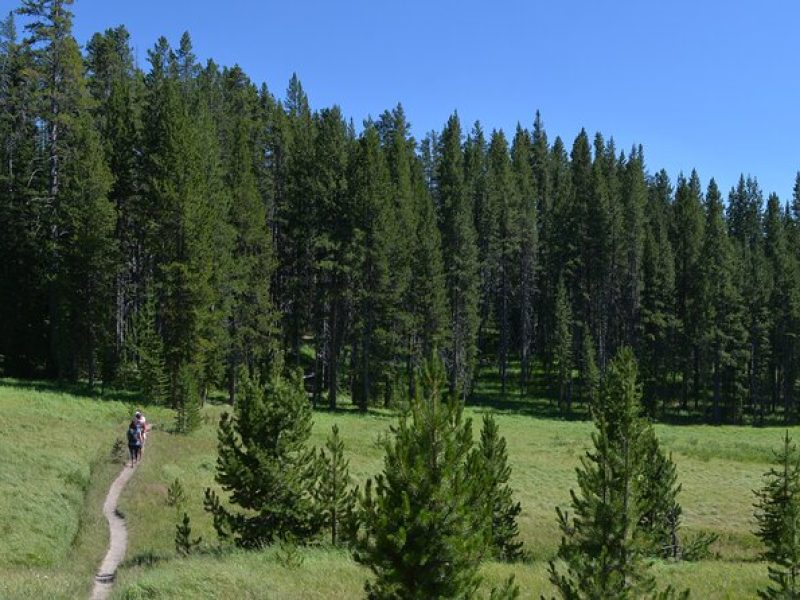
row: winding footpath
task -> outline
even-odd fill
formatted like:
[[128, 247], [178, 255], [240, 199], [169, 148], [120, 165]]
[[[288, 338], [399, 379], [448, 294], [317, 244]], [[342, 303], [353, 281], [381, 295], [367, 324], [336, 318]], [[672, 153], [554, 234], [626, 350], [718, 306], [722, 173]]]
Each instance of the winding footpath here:
[[118, 500], [123, 489], [138, 467], [139, 462], [132, 468], [126, 464], [121, 472], [112, 484], [106, 497], [103, 507], [103, 512], [109, 524], [110, 536], [109, 548], [95, 578], [95, 583], [91, 598], [93, 600], [105, 600], [110, 594], [117, 568], [124, 558], [127, 546], [127, 528], [124, 519], [117, 509]]

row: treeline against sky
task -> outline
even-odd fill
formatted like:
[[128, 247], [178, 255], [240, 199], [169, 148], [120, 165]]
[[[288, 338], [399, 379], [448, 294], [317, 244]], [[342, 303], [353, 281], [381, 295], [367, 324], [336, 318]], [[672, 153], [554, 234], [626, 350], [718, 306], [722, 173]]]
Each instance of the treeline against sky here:
[[240, 68], [197, 63], [188, 33], [175, 49], [162, 37], [148, 53], [148, 69], [137, 69], [124, 26], [94, 35], [82, 53], [73, 36], [69, 0], [24, 0], [20, 7], [22, 30], [17, 32], [13, 14], [3, 21], [0, 52], [0, 367], [6, 375], [141, 383], [152, 398], [177, 403], [189, 380], [202, 391], [224, 387], [234, 397], [238, 373], [262, 374], [302, 364], [315, 399], [334, 407], [343, 393], [360, 406], [389, 403], [413, 392], [416, 367], [434, 351], [444, 358], [452, 388], [471, 394], [479, 366], [496, 368], [503, 391], [525, 392], [542, 371], [564, 411], [594, 396], [598, 378], [618, 348], [631, 345], [641, 365], [649, 408], [656, 414], [692, 410], [715, 422], [795, 417], [800, 369], [800, 182], [790, 203], [762, 194], [755, 179], [743, 178], [725, 197], [712, 179], [704, 190], [696, 172], [671, 181], [666, 172], [648, 173], [641, 146], [622, 152], [608, 139], [581, 131], [570, 146], [559, 138], [549, 141], [538, 113], [530, 129], [485, 132], [478, 123], [466, 129], [454, 113], [441, 130], [414, 141], [401, 105], [356, 128], [336, 106], [313, 111], [296, 76], [282, 98], [254, 84]]

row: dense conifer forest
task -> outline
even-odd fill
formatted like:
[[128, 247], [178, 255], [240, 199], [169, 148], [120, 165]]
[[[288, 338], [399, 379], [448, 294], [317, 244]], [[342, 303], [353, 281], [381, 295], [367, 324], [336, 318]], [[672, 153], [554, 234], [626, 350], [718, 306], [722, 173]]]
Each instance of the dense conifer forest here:
[[714, 423], [796, 421], [800, 372], [800, 176], [792, 198], [766, 197], [754, 177], [744, 177], [728, 192], [698, 175], [651, 170], [641, 146], [620, 150], [610, 137], [581, 130], [572, 141], [548, 137], [541, 115], [510, 133], [462, 123], [454, 112], [441, 129], [414, 140], [401, 104], [356, 124], [336, 106], [314, 109], [296, 75], [285, 92], [251, 81], [241, 68], [197, 63], [188, 32], [174, 45], [161, 37], [147, 53], [147, 65], [136, 65], [125, 26], [95, 34], [81, 50], [72, 33], [71, 1], [26, 0], [0, 26], [0, 374], [141, 385], [151, 400], [179, 406], [187, 385], [205, 395], [221, 388], [235, 401], [238, 380], [300, 366], [315, 404], [389, 405], [414, 394], [420, 365], [434, 353], [443, 358], [450, 387], [469, 399], [480, 371], [495, 370], [503, 393], [525, 393], [542, 380], [564, 414], [592, 401], [597, 380], [619, 348], [633, 347], [643, 377], [645, 405], [653, 416], [690, 415]]

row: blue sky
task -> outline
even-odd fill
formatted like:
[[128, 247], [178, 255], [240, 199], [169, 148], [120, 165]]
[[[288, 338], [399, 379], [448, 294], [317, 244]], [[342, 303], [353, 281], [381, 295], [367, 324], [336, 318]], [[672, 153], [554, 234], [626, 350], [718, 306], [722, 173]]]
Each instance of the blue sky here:
[[627, 151], [634, 142], [643, 144], [649, 171], [666, 168], [674, 182], [678, 172], [697, 169], [705, 185], [712, 175], [726, 192], [742, 173], [756, 175], [766, 195], [773, 190], [788, 201], [800, 162], [800, 3], [786, 0], [752, 2], [722, 1], [538, 1], [408, 0], [387, 3], [382, 0], [283, 2], [247, 0], [176, 2], [172, 0], [123, 2], [104, 0], [76, 0], [75, 34], [83, 44], [93, 32], [124, 23], [130, 31], [141, 65], [146, 66], [146, 52], [162, 34], [176, 45], [182, 31], [189, 30], [199, 59], [212, 58], [221, 65], [240, 64], [252, 78], [282, 97], [291, 74], [297, 71], [315, 109], [335, 103], [358, 122], [402, 101], [416, 137], [441, 126], [456, 108], [466, 127], [479, 118], [487, 131], [499, 127], [511, 132], [518, 122], [530, 127], [536, 110], [540, 109], [550, 140], [559, 134], [569, 146], [581, 127], [614, 137], [618, 147]]

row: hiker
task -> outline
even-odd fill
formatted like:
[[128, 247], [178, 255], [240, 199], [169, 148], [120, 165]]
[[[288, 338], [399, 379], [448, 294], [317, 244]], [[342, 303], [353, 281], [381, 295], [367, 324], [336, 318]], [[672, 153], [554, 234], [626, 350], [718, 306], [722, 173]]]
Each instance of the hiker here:
[[143, 414], [141, 411], [137, 410], [134, 418], [139, 426], [141, 435], [142, 443], [140, 453], [141, 454], [143, 453], [143, 449], [147, 438], [147, 434], [149, 427]]
[[142, 440], [142, 432], [136, 417], [131, 422], [127, 431], [128, 444], [131, 461], [131, 467], [133, 467], [140, 458], [141, 454]]

